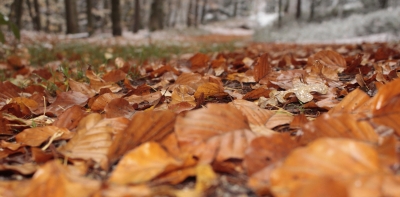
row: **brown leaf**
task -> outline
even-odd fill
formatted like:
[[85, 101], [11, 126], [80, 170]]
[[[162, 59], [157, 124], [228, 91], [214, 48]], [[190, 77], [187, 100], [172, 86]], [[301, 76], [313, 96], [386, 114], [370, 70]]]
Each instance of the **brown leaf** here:
[[224, 88], [218, 84], [210, 82], [202, 84], [198, 87], [194, 95], [195, 98], [197, 99], [203, 94], [205, 98], [212, 96], [221, 96], [228, 95], [224, 92]]
[[74, 137], [66, 144], [58, 148], [58, 151], [69, 158], [74, 159], [91, 159], [96, 162], [100, 164], [103, 169], [107, 169], [109, 165], [109, 159], [107, 154], [109, 150], [112, 143], [112, 139], [114, 135], [124, 131], [129, 121], [128, 119], [120, 117], [121, 118], [103, 119], [100, 114], [90, 114], [81, 120], [78, 126], [77, 131]]
[[129, 119], [132, 117], [135, 112], [134, 108], [130, 105], [128, 101], [122, 98], [116, 98], [112, 100], [105, 106], [105, 108], [104, 109], [106, 117], [109, 118], [114, 118], [122, 116]]
[[106, 73], [102, 78], [104, 81], [108, 83], [109, 82], [116, 83], [116, 82], [124, 80], [127, 74], [122, 71], [118, 69], [119, 70], [111, 70], [111, 71]]
[[75, 105], [70, 108], [66, 110], [54, 121], [53, 126], [55, 126], [63, 128], [63, 127], [68, 129], [71, 130], [77, 127], [78, 124], [81, 119], [87, 115], [87, 114], [80, 106], [76, 105]]
[[303, 134], [300, 140], [304, 143], [307, 143], [317, 138], [322, 137], [347, 138], [356, 139], [374, 143], [378, 143], [379, 137], [369, 122], [365, 120], [360, 120], [356, 117], [350, 114], [331, 114], [325, 113], [317, 118], [317, 119], [304, 125], [302, 128]]
[[22, 180], [18, 181], [12, 180], [13, 181], [7, 180], [2, 180], [4, 181], [0, 181], [0, 196], [9, 197], [20, 197], [27, 196], [29, 191], [26, 189], [29, 185], [31, 181], [27, 180]]
[[218, 161], [222, 161], [231, 158], [242, 158], [247, 145], [256, 135], [249, 130], [248, 122], [246, 118], [239, 110], [232, 106], [227, 104], [208, 104], [205, 108], [198, 110], [189, 112], [183, 116], [179, 116], [175, 124], [175, 129], [179, 143], [181, 148], [192, 152], [200, 158], [200, 160], [206, 163], [211, 162], [215, 159]]
[[256, 100], [260, 98], [262, 96], [267, 98], [268, 96], [269, 98], [269, 93], [272, 91], [264, 88], [259, 88], [254, 90], [253, 90], [245, 94], [245, 97], [244, 95], [243, 99], [248, 100]]
[[68, 92], [63, 92], [58, 95], [57, 96], [56, 100], [47, 108], [47, 112], [49, 112], [58, 116], [62, 113], [67, 109], [75, 105], [81, 106], [82, 107], [86, 104], [88, 100], [87, 96], [79, 92], [70, 91]]
[[4, 81], [6, 82], [0, 82], [0, 108], [2, 108], [6, 103], [7, 99], [11, 99], [12, 98], [21, 96], [18, 94], [23, 91], [20, 88], [13, 84], [9, 81]]
[[347, 180], [362, 175], [371, 175], [377, 173], [382, 173], [383, 169], [379, 162], [379, 156], [376, 150], [366, 143], [348, 139], [338, 139], [322, 138], [311, 143], [306, 147], [297, 149], [289, 155], [282, 165], [274, 170], [271, 175], [271, 183], [274, 196], [289, 196], [294, 195], [297, 190], [302, 187], [310, 181], [317, 180], [321, 177], [329, 177], [342, 183], [348, 188], [350, 187], [348, 184]]
[[158, 143], [152, 142], [147, 142], [132, 150], [127, 153], [121, 160], [118, 164], [116, 168], [112, 173], [108, 181], [112, 183], [123, 184], [138, 184], [146, 182], [151, 180], [161, 174], [170, 171], [177, 168], [185, 162], [177, 160], [169, 155]]
[[246, 154], [244, 158], [244, 165], [246, 169], [248, 177], [250, 176], [266, 167], [270, 165], [274, 165], [282, 160], [294, 149], [300, 145], [300, 144], [293, 139], [288, 133], [277, 133], [268, 137], [264, 136], [258, 137], [251, 141], [251, 143], [247, 149]]
[[118, 85], [113, 82], [107, 82], [102, 79], [98, 76], [91, 70], [87, 70], [86, 73], [86, 77], [88, 77], [90, 81], [90, 87], [96, 91], [96, 93], [99, 93], [102, 88], [108, 88], [113, 92], [117, 92], [122, 89]]
[[258, 58], [256, 63], [254, 67], [254, 78], [257, 83], [259, 81], [266, 76], [271, 72], [271, 68], [269, 60], [270, 59], [268, 53], [265, 53]]
[[93, 89], [87, 84], [82, 82], [78, 82], [72, 79], [68, 79], [68, 82], [69, 86], [73, 92], [74, 91], [79, 92], [88, 96], [89, 98], [94, 96], [96, 95], [96, 91]]
[[83, 177], [75, 174], [56, 160], [47, 163], [38, 170], [34, 175], [28, 187], [28, 197], [34, 197], [38, 196], [47, 197], [62, 197], [60, 196], [88, 197], [100, 188], [100, 182]]
[[208, 66], [209, 58], [207, 55], [201, 53], [197, 53], [189, 59], [190, 64], [192, 69], [195, 70], [206, 67]]
[[352, 114], [357, 113], [358, 109], [369, 100], [370, 100], [370, 98], [366, 93], [359, 89], [356, 89], [351, 92], [339, 103], [336, 106], [329, 110], [328, 114], [343, 113], [350, 113]]
[[112, 142], [108, 153], [108, 157], [111, 158], [111, 162], [112, 162], [118, 159], [128, 151], [138, 146], [143, 143], [150, 141], [157, 141], [161, 140], [166, 136], [173, 131], [175, 119], [176, 118], [174, 113], [170, 111], [153, 111], [149, 110], [151, 111], [138, 112], [134, 115], [132, 119], [129, 123], [124, 131], [118, 132]]
[[205, 82], [200, 74], [196, 73], [182, 73], [176, 80], [174, 84], [169, 87], [171, 88], [169, 89], [174, 90], [176, 86], [181, 85], [186, 85], [192, 88], [193, 91], [195, 91], [198, 87], [200, 85], [204, 83], [206, 83]]
[[400, 79], [396, 79], [391, 82], [385, 85], [378, 90], [378, 92], [372, 100], [372, 103], [371, 107], [373, 116], [372, 121], [393, 128], [398, 135], [400, 135], [400, 122], [398, 121], [400, 118], [400, 104], [399, 100], [400, 96]]
[[136, 95], [132, 95], [128, 97], [124, 97], [131, 105], [136, 103], [137, 104], [141, 103], [145, 101], [147, 101], [150, 105], [154, 105], [158, 104], [159, 100], [161, 99], [162, 95], [160, 91], [158, 91], [156, 92], [140, 96]]
[[312, 66], [318, 62], [323, 67], [334, 70], [338, 72], [342, 72], [346, 67], [346, 61], [343, 57], [343, 56], [336, 52], [331, 50], [323, 50], [313, 55], [308, 58], [307, 66]]
[[91, 105], [91, 107], [90, 105], [91, 110], [96, 111], [100, 111], [104, 110], [105, 107], [113, 100], [121, 97], [122, 95], [111, 93], [104, 93], [106, 94], [101, 94], [101, 95], [97, 97]]
[[61, 128], [54, 126], [46, 126], [44, 127], [37, 127], [26, 129], [19, 133], [15, 136], [16, 140], [16, 142], [29, 146], [40, 146], [41, 144], [49, 139], [53, 136], [58, 136], [53, 140], [70, 139], [73, 135], [69, 130], [65, 128]]

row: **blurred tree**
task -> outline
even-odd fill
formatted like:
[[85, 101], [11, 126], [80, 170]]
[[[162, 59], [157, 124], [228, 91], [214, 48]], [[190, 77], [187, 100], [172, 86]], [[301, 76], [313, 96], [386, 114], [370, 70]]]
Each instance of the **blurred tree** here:
[[149, 24], [149, 30], [152, 31], [159, 30], [163, 29], [164, 25], [163, 21], [164, 19], [163, 0], [153, 0], [152, 4], [151, 5], [150, 15]]
[[312, 21], [314, 17], [315, 9], [315, 0], [311, 0], [310, 5], [310, 10], [309, 21]]
[[387, 8], [388, 4], [388, 0], [379, 0], [379, 4], [381, 9], [383, 9]]
[[49, 0], [45, 0], [46, 10], [46, 22], [45, 31], [48, 32], [50, 31], [50, 14], [51, 16], [50, 12], [51, 14], [50, 9]]
[[282, 25], [282, 0], [278, 0], [278, 27], [280, 28]]
[[121, 20], [120, 13], [120, 0], [111, 0], [111, 12], [112, 28], [112, 32], [113, 36], [121, 36], [122, 34]]
[[234, 0], [233, 12], [232, 17], [237, 17], [238, 5], [239, 1], [238, 0]]
[[302, 1], [301, 0], [297, 0], [296, 13], [296, 19], [299, 19], [301, 16], [301, 10], [302, 12], [301, 7], [301, 3]]
[[140, 16], [140, 0], [135, 0], [134, 14], [134, 18], [133, 22], [134, 22], [132, 31], [135, 33], [139, 31], [141, 25]]
[[11, 6], [11, 10], [10, 15], [9, 17], [14, 24], [15, 24], [20, 30], [22, 26], [22, 22], [23, 6], [23, 0], [14, 0]]
[[205, 17], [206, 13], [207, 9], [206, 11], [208, 0], [204, 0], [203, 3], [202, 8], [201, 19], [201, 23], [204, 24], [205, 24]]
[[36, 26], [36, 30], [39, 31], [42, 29], [41, 22], [40, 11], [39, 4], [38, 0], [35, 0], [33, 1], [34, 3], [35, 16], [34, 21], [36, 22], [34, 22]]
[[188, 0], [189, 2], [187, 17], [187, 25], [188, 27], [192, 26], [192, 8], [193, 10], [192, 6], [193, 8], [192, 0]]
[[86, 0], [86, 7], [87, 23], [87, 30], [90, 36], [91, 35], [92, 35], [94, 31], [93, 25], [93, 21], [92, 10], [93, 4], [92, 0]]
[[195, 8], [194, 13], [194, 26], [197, 27], [198, 25], [198, 17], [199, 13], [198, 15], [199, 5], [199, 0], [195, 0], [195, 6], [194, 10]]
[[29, 15], [31, 16], [34, 28], [36, 31], [40, 31], [41, 29], [40, 12], [39, 7], [38, 0], [34, 0], [34, 6], [35, 14], [32, 13], [32, 8], [30, 0], [26, 0], [26, 1], [28, 8]]
[[74, 0], [64, 0], [65, 4], [66, 20], [66, 26], [67, 30], [66, 32], [67, 34], [71, 34], [78, 33], [78, 23], [77, 12], [76, 1]]

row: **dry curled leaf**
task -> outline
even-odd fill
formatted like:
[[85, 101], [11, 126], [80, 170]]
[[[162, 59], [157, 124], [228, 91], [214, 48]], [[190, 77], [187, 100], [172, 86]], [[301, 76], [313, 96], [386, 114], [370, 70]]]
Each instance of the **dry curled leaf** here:
[[[276, 168], [271, 175], [271, 187], [272, 191], [275, 196], [291, 196], [301, 188], [312, 181], [318, 180], [322, 177], [328, 177], [340, 182], [345, 186], [347, 190], [351, 190], [355, 186], [350, 185], [352, 179], [363, 176], [385, 173], [379, 161], [379, 156], [376, 150], [370, 145], [366, 143], [349, 139], [338, 139], [322, 138], [310, 143], [307, 147], [299, 148], [291, 153], [280, 167]], [[381, 181], [380, 186], [383, 186]]]
[[103, 169], [107, 169], [109, 165], [109, 159], [107, 154], [112, 143], [113, 136], [123, 131], [126, 127], [129, 121], [128, 119], [120, 117], [119, 118], [103, 119], [100, 114], [90, 114], [81, 120], [78, 126], [77, 131], [73, 138], [66, 144], [58, 148], [58, 151], [67, 157], [71, 159], [91, 159], [96, 162], [100, 164]]

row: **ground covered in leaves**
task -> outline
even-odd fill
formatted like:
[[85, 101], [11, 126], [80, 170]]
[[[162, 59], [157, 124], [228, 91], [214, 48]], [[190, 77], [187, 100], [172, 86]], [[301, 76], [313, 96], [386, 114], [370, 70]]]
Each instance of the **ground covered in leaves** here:
[[119, 57], [117, 52], [107, 51], [105, 60], [95, 65], [76, 63], [79, 58], [59, 56], [63, 61], [54, 61], [40, 67], [30, 66], [31, 55], [10, 54], [0, 64], [4, 81], [0, 82], [0, 172], [0, 196], [248, 196], [326, 196], [400, 196], [399, 156], [400, 112], [400, 44], [384, 43], [345, 45], [254, 44], [231, 51], [196, 53], [158, 59], [130, 59]]

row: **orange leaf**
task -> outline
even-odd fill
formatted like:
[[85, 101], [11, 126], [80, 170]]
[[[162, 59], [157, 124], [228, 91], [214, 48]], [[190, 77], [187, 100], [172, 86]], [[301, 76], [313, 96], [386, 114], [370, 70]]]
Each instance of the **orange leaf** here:
[[137, 112], [129, 123], [124, 131], [117, 133], [111, 145], [108, 155], [112, 162], [116, 160], [128, 151], [143, 143], [150, 141], [157, 141], [161, 140], [166, 136], [173, 131], [173, 128], [175, 120], [175, 114], [170, 111], [146, 111], [142, 112]]
[[268, 137], [263, 136], [255, 138], [247, 149], [246, 154], [244, 158], [244, 164], [246, 168], [248, 176], [250, 176], [258, 171], [262, 170], [265, 167], [275, 164], [286, 157], [291, 151], [300, 145], [300, 144], [295, 141], [288, 133], [277, 133]]
[[122, 98], [116, 98], [112, 100], [105, 106], [105, 108], [104, 109], [106, 117], [109, 118], [114, 118], [122, 116], [126, 118], [130, 119], [131, 117], [135, 112], [134, 108], [130, 105], [128, 101]]
[[70, 108], [66, 110], [54, 121], [53, 126], [62, 127], [66, 128], [70, 130], [76, 128], [79, 122], [83, 117], [87, 115], [87, 114], [80, 106], [76, 105], [75, 105]]
[[195, 70], [201, 68], [208, 66], [209, 58], [207, 55], [200, 53], [198, 53], [196, 54], [189, 59], [190, 65], [191, 63], [191, 68]]
[[266, 53], [259, 57], [254, 67], [254, 78], [257, 83], [259, 81], [266, 76], [271, 72], [271, 68], [269, 60], [269, 56], [268, 53]]
[[62, 113], [67, 109], [75, 105], [78, 105], [82, 107], [86, 104], [88, 100], [87, 96], [79, 92], [70, 91], [68, 92], [63, 92], [58, 95], [57, 96], [56, 100], [47, 108], [47, 112], [53, 113], [54, 114], [58, 116]]
[[72, 91], [74, 91], [79, 92], [88, 96], [88, 97], [92, 97], [96, 95], [95, 89], [94, 91], [89, 85], [82, 82], [78, 82], [72, 79], [68, 79], [68, 83]]
[[172, 170], [178, 167], [183, 164], [183, 162], [175, 159], [168, 154], [158, 143], [152, 142], [147, 142], [132, 150], [125, 155], [118, 164], [116, 168], [112, 173], [108, 181], [112, 183], [123, 184], [137, 184], [146, 182], [151, 180], [161, 174]]
[[34, 197], [38, 196], [47, 197], [60, 197], [65, 196], [84, 197], [91, 196], [94, 192], [100, 188], [100, 182], [83, 177], [75, 174], [56, 160], [48, 162], [35, 173], [28, 187], [28, 197]]
[[244, 150], [249, 142], [257, 135], [250, 131], [246, 117], [236, 108], [227, 104], [208, 104], [205, 108], [198, 110], [189, 112], [183, 116], [179, 116], [175, 124], [175, 130], [181, 148], [190, 151], [199, 157], [202, 162], [207, 163], [212, 162], [215, 158], [218, 161], [222, 161], [231, 158], [242, 158], [244, 154]]
[[348, 138], [362, 140], [369, 142], [378, 143], [379, 137], [369, 122], [367, 121], [358, 120], [354, 115], [350, 114], [331, 114], [325, 113], [313, 121], [308, 123], [301, 128], [304, 133], [301, 139], [302, 142], [307, 143], [317, 138], [322, 137]]
[[106, 93], [97, 97], [91, 105], [91, 107], [90, 105], [91, 110], [96, 111], [104, 110], [104, 108], [108, 105], [111, 100], [116, 99], [121, 97], [123, 95], [120, 95], [112, 93]]
[[399, 103], [400, 95], [400, 79], [396, 79], [391, 82], [385, 85], [378, 90], [378, 92], [372, 100], [372, 105], [371, 105], [373, 117], [372, 121], [393, 128], [398, 135], [400, 135], [400, 121], [398, 121], [400, 118], [400, 101]]
[[77, 131], [74, 137], [66, 144], [58, 148], [58, 151], [69, 158], [76, 159], [91, 159], [100, 164], [103, 169], [107, 169], [109, 164], [109, 159], [107, 156], [107, 154], [111, 145], [113, 136], [123, 131], [126, 127], [129, 121], [128, 119], [120, 117], [121, 118], [103, 119], [100, 114], [90, 114], [81, 120], [78, 126]]
[[290, 154], [284, 162], [283, 165], [274, 170], [271, 175], [271, 183], [274, 196], [287, 196], [294, 195], [297, 190], [302, 187], [310, 181], [317, 180], [321, 177], [329, 177], [340, 182], [349, 187], [347, 180], [362, 175], [371, 175], [377, 173], [381, 173], [384, 171], [379, 161], [379, 156], [376, 150], [366, 143], [348, 139], [336, 139], [322, 138], [311, 143], [306, 147], [297, 149]]
[[54, 139], [56, 140], [67, 139], [71, 138], [73, 134], [67, 129], [65, 128], [61, 128], [54, 126], [47, 126], [43, 127], [37, 127], [26, 129], [19, 133], [15, 136], [17, 142], [25, 145], [32, 146], [39, 146], [44, 142], [54, 135], [58, 135], [60, 136]]
[[206, 98], [210, 96], [217, 96], [228, 95], [224, 92], [224, 88], [216, 83], [209, 82], [203, 84], [198, 87], [194, 95], [195, 98], [198, 99], [199, 99], [202, 94], [203, 94], [205, 98]]
[[308, 58], [307, 66], [312, 66], [316, 63], [319, 62], [322, 66], [336, 71], [341, 72], [346, 68], [346, 60], [338, 53], [334, 51], [330, 50], [323, 50], [313, 55]]

